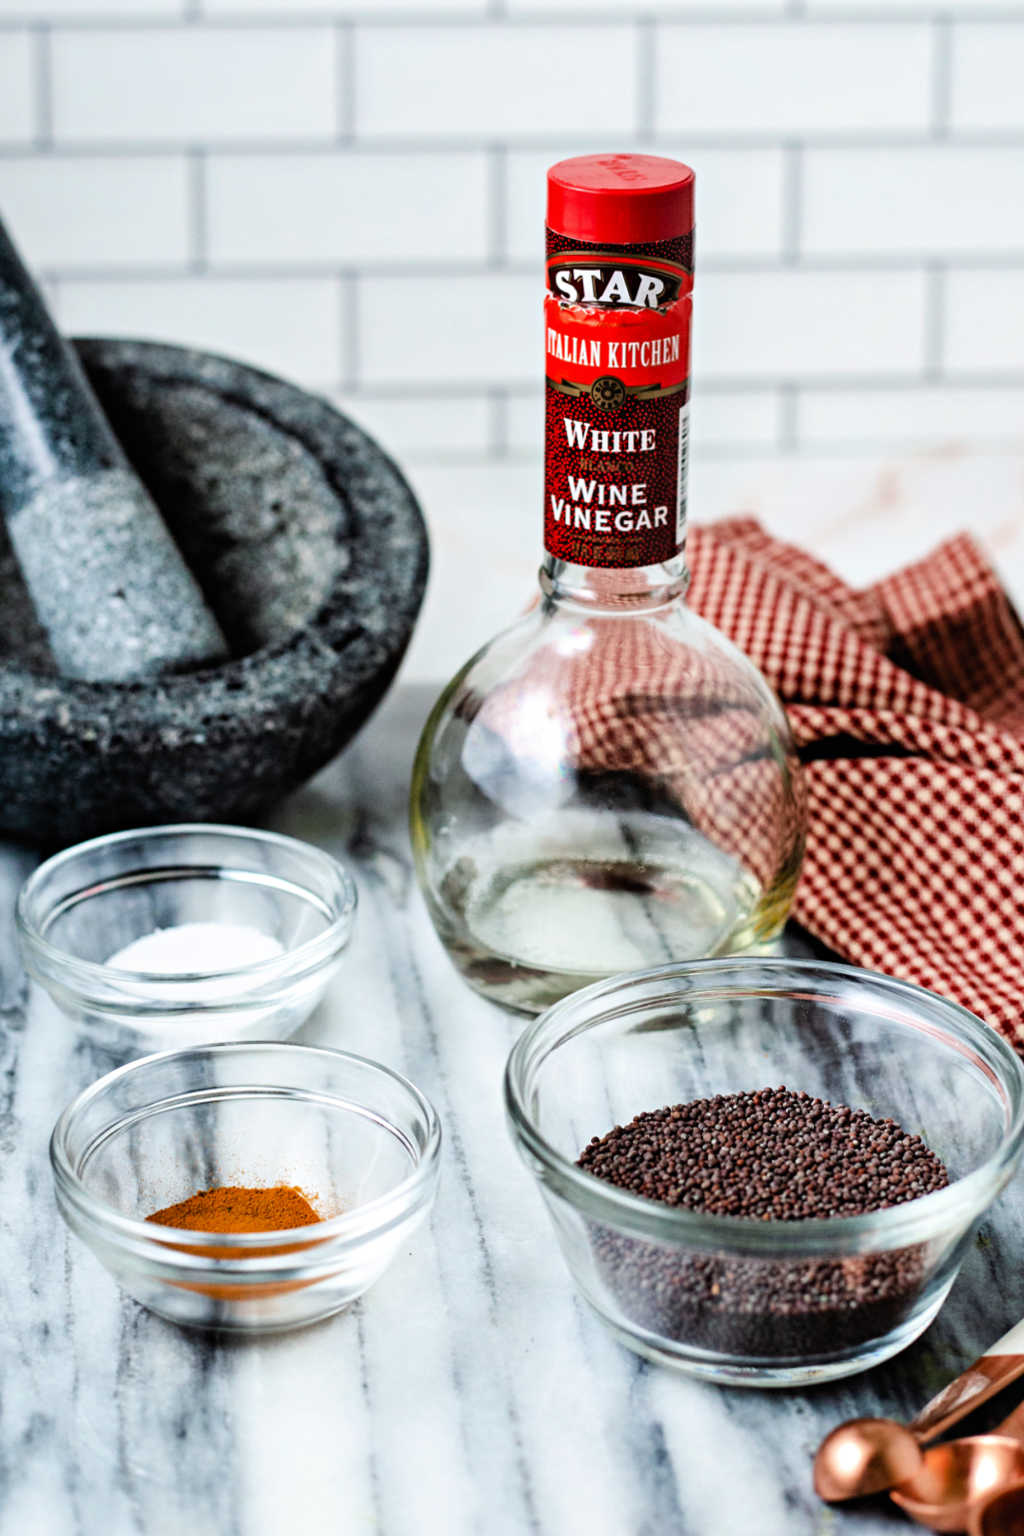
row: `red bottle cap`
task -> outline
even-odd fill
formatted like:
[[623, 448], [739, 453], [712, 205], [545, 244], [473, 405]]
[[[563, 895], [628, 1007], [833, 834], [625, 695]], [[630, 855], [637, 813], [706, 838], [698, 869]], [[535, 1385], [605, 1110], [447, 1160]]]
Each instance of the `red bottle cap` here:
[[688, 234], [693, 228], [694, 171], [680, 162], [657, 156], [624, 153], [573, 157], [554, 164], [548, 172], [547, 228], [564, 236], [598, 244], [625, 245], [664, 241]]

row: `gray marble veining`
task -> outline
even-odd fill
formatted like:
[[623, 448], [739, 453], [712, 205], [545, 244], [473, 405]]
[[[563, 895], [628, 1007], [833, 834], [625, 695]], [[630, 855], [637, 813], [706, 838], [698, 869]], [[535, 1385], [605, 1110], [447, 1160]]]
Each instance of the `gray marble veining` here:
[[[500, 1087], [505, 1056], [519, 1026], [466, 989], [442, 954], [412, 881], [404, 821], [410, 753], [432, 698], [428, 689], [399, 688], [350, 751], [287, 805], [274, 824], [348, 859], [361, 887], [358, 932], [330, 996], [299, 1036], [372, 1055], [405, 1071], [432, 1097], [446, 1124], [444, 1166], [436, 1213], [382, 1280], [351, 1311], [303, 1332], [262, 1341], [226, 1342], [174, 1329], [123, 1296], [85, 1248], [66, 1233], [55, 1211], [45, 1147], [52, 1122], [69, 1096], [108, 1064], [36, 991], [27, 998], [9, 918], [17, 887], [35, 860], [12, 847], [0, 858], [2, 1087], [0, 1302], [4, 1343], [0, 1406], [0, 1529], [4, 1536], [128, 1536], [236, 1536], [378, 1532], [395, 1536], [888, 1536], [912, 1527], [883, 1501], [852, 1510], [825, 1509], [809, 1487], [812, 1451], [828, 1426], [853, 1413], [909, 1414], [1024, 1311], [1024, 1267], [1019, 1263], [1024, 1195], [1019, 1177], [989, 1215], [946, 1307], [927, 1335], [902, 1356], [863, 1376], [811, 1391], [771, 1393], [711, 1387], [643, 1363], [615, 1343], [573, 1291], [538, 1196], [504, 1132]], [[1015, 1401], [1013, 1390], [977, 1417], [987, 1427]]]

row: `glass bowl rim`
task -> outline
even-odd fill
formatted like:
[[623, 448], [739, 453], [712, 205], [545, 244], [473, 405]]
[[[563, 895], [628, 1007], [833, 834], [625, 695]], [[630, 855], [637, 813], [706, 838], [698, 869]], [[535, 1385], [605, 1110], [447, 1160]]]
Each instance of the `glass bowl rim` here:
[[[107, 1073], [80, 1091], [61, 1112], [51, 1134], [48, 1152], [57, 1189], [84, 1219], [90, 1230], [170, 1278], [182, 1271], [215, 1271], [219, 1276], [283, 1279], [291, 1272], [309, 1274], [307, 1252], [323, 1258], [326, 1273], [337, 1259], [339, 1247], [355, 1246], [381, 1235], [423, 1206], [437, 1180], [442, 1140], [442, 1123], [431, 1101], [407, 1076], [371, 1058], [332, 1047], [271, 1040], [215, 1043], [158, 1052], [135, 1059]], [[413, 1169], [384, 1193], [334, 1217], [303, 1226], [251, 1233], [215, 1233], [165, 1226], [122, 1214], [89, 1190], [76, 1171], [66, 1145], [75, 1120], [108, 1088], [140, 1069], [177, 1058], [242, 1055], [255, 1050], [276, 1055], [299, 1053], [307, 1060], [319, 1056], [369, 1069], [373, 1076], [387, 1078], [407, 1095], [423, 1124], [423, 1151], [413, 1148], [415, 1159]], [[147, 1108], [154, 1112], [163, 1102], [175, 1107], [202, 1101], [215, 1085], [191, 1093], [155, 1100]], [[246, 1251], [230, 1258], [183, 1252], [172, 1244], [180, 1240], [194, 1250], [228, 1246]], [[408, 1145], [408, 1141], [385, 1116], [375, 1111], [373, 1116]], [[261, 1093], [287, 1092], [287, 1084], [261, 1085]], [[288, 1255], [264, 1252], [284, 1244], [294, 1250]], [[123, 1118], [106, 1129], [104, 1139], [115, 1133]]]
[[[525, 1027], [508, 1056], [504, 1079], [505, 1110], [512, 1136], [525, 1160], [539, 1163], [544, 1173], [536, 1176], [591, 1219], [659, 1240], [709, 1250], [726, 1250], [764, 1256], [823, 1255], [900, 1247], [933, 1238], [956, 1223], [974, 1221], [1009, 1180], [1024, 1143], [1024, 1064], [997, 1031], [960, 1004], [915, 984], [851, 965], [815, 960], [740, 956], [671, 963], [600, 980], [561, 999]], [[994, 1152], [978, 1167], [941, 1190], [898, 1205], [851, 1216], [767, 1222], [671, 1207], [616, 1187], [579, 1168], [552, 1145], [535, 1126], [526, 1101], [530, 1072], [569, 1040], [613, 1016], [614, 1009], [600, 1006], [631, 993], [639, 1006], [644, 989], [688, 977], [709, 983], [749, 967], [751, 985], [704, 989], [705, 998], [773, 992], [763, 973], [810, 986], [817, 980], [869, 985], [911, 1005], [915, 1016], [925, 1010], [942, 1012], [945, 1038], [963, 1053], [971, 1046], [1004, 1096], [1009, 1121]], [[687, 1001], [700, 1003], [700, 991], [685, 994]], [[647, 996], [646, 1005], [665, 999]]]
[[[230, 824], [189, 822], [137, 828], [103, 835], [74, 844], [40, 863], [21, 885], [15, 907], [17, 932], [27, 950], [51, 973], [78, 985], [84, 996], [101, 997], [108, 1010], [119, 1005], [102, 990], [104, 986], [120, 987], [126, 994], [120, 1006], [160, 1014], [203, 1011], [226, 1012], [253, 1005], [251, 996], [206, 998], [179, 995], [171, 1001], [137, 994], [132, 989], [162, 983], [200, 988], [210, 981], [250, 980], [258, 986], [285, 980], [294, 982], [335, 957], [347, 943], [358, 904], [358, 891], [351, 873], [336, 858], [310, 843], [276, 832]], [[322, 932], [281, 954], [230, 968], [189, 973], [127, 970], [79, 957], [46, 939], [31, 906], [47, 876], [85, 855], [134, 840], [158, 841], [197, 835], [212, 835], [236, 843], [249, 838], [272, 848], [285, 849], [313, 863], [326, 877], [330, 890], [330, 921]], [[256, 882], [273, 886], [269, 870], [267, 879]]]

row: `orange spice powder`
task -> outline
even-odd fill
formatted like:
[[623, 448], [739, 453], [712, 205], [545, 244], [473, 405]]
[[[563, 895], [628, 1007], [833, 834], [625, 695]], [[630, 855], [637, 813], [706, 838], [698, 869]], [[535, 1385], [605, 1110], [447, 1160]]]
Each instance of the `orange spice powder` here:
[[146, 1217], [147, 1222], [210, 1233], [253, 1233], [310, 1225], [321, 1220], [305, 1195], [293, 1186], [280, 1185], [269, 1188], [253, 1188], [238, 1186], [223, 1186], [197, 1192], [185, 1200], [164, 1208]]
[[[158, 1210], [145, 1218], [147, 1222], [174, 1228], [213, 1233], [250, 1233], [279, 1230], [317, 1224], [322, 1220], [307, 1197], [297, 1187], [280, 1185], [267, 1188], [225, 1186], [199, 1191], [182, 1201]], [[243, 1286], [175, 1281], [173, 1285], [221, 1299], [252, 1299], [252, 1292]], [[167, 1246], [183, 1252], [216, 1259], [243, 1259], [252, 1256], [252, 1250], [232, 1245], [201, 1247], [169, 1242]], [[260, 1295], [267, 1297], [307, 1286], [313, 1281], [291, 1281], [260, 1287]], [[258, 1250], [262, 1256], [289, 1254], [296, 1251], [303, 1245], [284, 1244]]]

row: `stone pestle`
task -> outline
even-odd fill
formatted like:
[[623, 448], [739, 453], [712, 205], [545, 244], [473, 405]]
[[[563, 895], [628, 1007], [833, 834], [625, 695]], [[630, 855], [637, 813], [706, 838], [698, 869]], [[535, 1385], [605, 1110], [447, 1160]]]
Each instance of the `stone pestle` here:
[[59, 669], [66, 676], [93, 681], [123, 681], [217, 665], [228, 656], [224, 637], [156, 506], [132, 468], [110, 428], [76, 358], [55, 327], [41, 295], [0, 222], [0, 506], [12, 547]]

